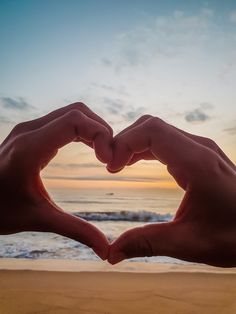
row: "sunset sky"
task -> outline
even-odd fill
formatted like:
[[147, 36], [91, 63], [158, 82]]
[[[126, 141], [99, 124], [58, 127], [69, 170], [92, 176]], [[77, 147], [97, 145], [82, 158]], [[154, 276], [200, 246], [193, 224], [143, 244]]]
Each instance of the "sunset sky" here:
[[[83, 101], [97, 113], [110, 123], [116, 134], [146, 112], [155, 115], [187, 131], [214, 139], [232, 160], [236, 162], [236, 0], [218, 1], [214, 0], [206, 1], [181, 0], [169, 1], [148, 0], [144, 1], [71, 1], [44, 1], [23, 1], [0, 0], [0, 140], [2, 141], [16, 123], [38, 117], [60, 107], [76, 101]], [[158, 162], [142, 162], [116, 175], [108, 174], [104, 166], [97, 161], [91, 149], [77, 143], [73, 143], [64, 148], [43, 173], [46, 184], [51, 187], [145, 187], [176, 188], [175, 184], [166, 171]]]

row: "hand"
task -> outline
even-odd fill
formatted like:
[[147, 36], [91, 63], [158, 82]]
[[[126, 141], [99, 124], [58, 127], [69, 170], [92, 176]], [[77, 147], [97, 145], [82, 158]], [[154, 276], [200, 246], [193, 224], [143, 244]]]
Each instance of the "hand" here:
[[197, 262], [226, 267], [236, 266], [236, 167], [215, 143], [210, 139], [190, 134], [176, 128], [157, 118], [149, 116], [144, 116], [115, 137], [113, 146], [114, 159], [106, 166], [110, 172], [117, 172], [127, 165], [131, 165], [141, 159], [156, 159], [166, 165], [169, 172], [174, 178], [179, 186], [186, 191], [185, 195], [173, 220], [167, 223], [151, 224], [132, 229], [124, 233], [111, 244], [108, 261], [113, 264], [127, 258], [158, 255], [169, 256], [192, 262]]
[[112, 150], [110, 144], [112, 140], [112, 130], [106, 123], [82, 103], [76, 103], [57, 110], [41, 118], [16, 125], [9, 135], [0, 146], [0, 234], [7, 234], [25, 231], [33, 231], [54, 232], [73, 239], [85, 244], [90, 247], [103, 259], [107, 259], [108, 249], [108, 242], [104, 234], [94, 226], [83, 220], [65, 212], [56, 205], [48, 194], [40, 178], [40, 172], [57, 153], [60, 148], [73, 141], [82, 141], [95, 149], [96, 156], [103, 162], [106, 163], [110, 161], [112, 157]]

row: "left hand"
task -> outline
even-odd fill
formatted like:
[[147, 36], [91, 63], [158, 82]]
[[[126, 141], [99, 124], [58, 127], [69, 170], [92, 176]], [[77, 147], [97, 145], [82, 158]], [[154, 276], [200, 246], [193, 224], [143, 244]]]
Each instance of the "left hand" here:
[[94, 148], [96, 155], [101, 162], [108, 163], [112, 158], [112, 150], [110, 144], [112, 140], [112, 130], [107, 123], [90, 110], [88, 107], [81, 103], [76, 103], [52, 112], [45, 116], [35, 120], [22, 123], [16, 125], [8, 136], [0, 146], [0, 234], [9, 234], [24, 231], [33, 231], [54, 232], [73, 239], [89, 246], [103, 259], [107, 258], [109, 245], [105, 235], [94, 226], [84, 220], [65, 212], [55, 204], [48, 194], [44, 186], [40, 177], [40, 172], [50, 161], [57, 153], [60, 148], [73, 141], [81, 141]]

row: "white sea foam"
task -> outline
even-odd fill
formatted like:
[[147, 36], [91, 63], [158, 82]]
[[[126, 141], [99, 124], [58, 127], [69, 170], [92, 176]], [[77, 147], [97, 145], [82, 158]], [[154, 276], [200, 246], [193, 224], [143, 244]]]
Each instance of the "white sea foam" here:
[[123, 211], [103, 212], [78, 212], [72, 213], [75, 215], [84, 219], [94, 221], [127, 221], [148, 222], [166, 222], [171, 220], [173, 216], [174, 215], [172, 215], [168, 213], [166, 214], [162, 214], [149, 211], [133, 211], [121, 210]]

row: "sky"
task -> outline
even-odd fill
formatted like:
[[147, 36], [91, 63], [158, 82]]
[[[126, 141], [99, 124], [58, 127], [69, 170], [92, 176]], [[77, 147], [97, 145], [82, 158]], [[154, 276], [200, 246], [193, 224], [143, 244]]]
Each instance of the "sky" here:
[[[151, 114], [159, 117], [172, 124], [192, 133], [212, 138], [235, 163], [236, 160], [236, 1], [199, 1], [185, 0], [167, 1], [116, 1], [30, 0], [6, 1], [0, 0], [0, 142], [6, 136], [14, 125], [20, 122], [39, 117], [55, 109], [77, 101], [83, 101], [94, 111], [110, 123], [114, 130], [115, 134], [144, 114]], [[164, 166], [155, 161], [147, 162], [142, 161], [116, 175], [108, 174], [104, 166], [97, 161], [91, 149], [77, 143], [73, 143], [60, 150], [58, 155], [42, 173], [46, 186], [66, 188], [78, 187], [131, 188], [155, 188], [176, 189], [176, 184], [167, 172]]]

